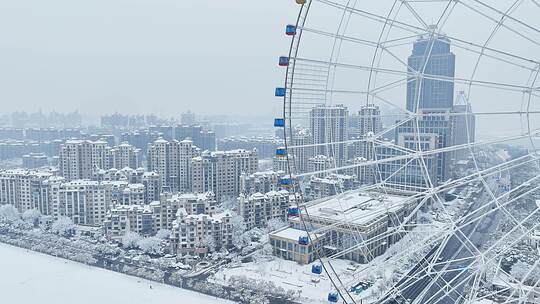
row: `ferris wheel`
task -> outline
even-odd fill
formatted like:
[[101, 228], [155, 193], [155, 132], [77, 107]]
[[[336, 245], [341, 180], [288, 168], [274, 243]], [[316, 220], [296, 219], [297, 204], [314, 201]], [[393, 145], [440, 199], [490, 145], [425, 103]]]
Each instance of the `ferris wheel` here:
[[[285, 72], [284, 86], [276, 88], [275, 95], [283, 100], [282, 114], [273, 124], [283, 130], [284, 146], [277, 149], [276, 156], [287, 175], [280, 182], [298, 195], [297, 204], [289, 212], [291, 225], [308, 232], [302, 244], [312, 244], [308, 260], [320, 266], [331, 285], [327, 301], [346, 303], [526, 303], [540, 301], [540, 259], [533, 247], [540, 234], [540, 205], [533, 203], [540, 190], [538, 143], [540, 127], [540, 0], [387, 0], [371, 1], [349, 0], [295, 0], [300, 8], [296, 22], [286, 26], [285, 32], [291, 39], [289, 54], [278, 59]], [[357, 267], [344, 267], [343, 261], [354, 261]]]

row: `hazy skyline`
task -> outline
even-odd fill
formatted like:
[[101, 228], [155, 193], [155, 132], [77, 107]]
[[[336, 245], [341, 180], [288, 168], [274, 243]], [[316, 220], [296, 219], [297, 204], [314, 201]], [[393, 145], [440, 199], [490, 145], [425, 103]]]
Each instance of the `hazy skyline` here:
[[[293, 0], [259, 1], [236, 0], [223, 2], [206, 0], [196, 1], [148, 0], [99, 0], [81, 3], [64, 0], [39, 1], [25, 0], [21, 1], [5, 1], [0, 4], [0, 98], [3, 106], [0, 112], [25, 111], [76, 111], [95, 120], [100, 114], [119, 112], [125, 114], [155, 114], [161, 117], [178, 117], [180, 113], [189, 110], [201, 115], [242, 115], [270, 117], [280, 112], [281, 100], [273, 98], [273, 88], [283, 85], [284, 69], [277, 66], [278, 57], [288, 53], [290, 40], [284, 33], [284, 25], [295, 22], [299, 7]], [[495, 25], [493, 21], [463, 6], [458, 6], [444, 28], [444, 32], [478, 44], [484, 42]], [[473, 112], [520, 110], [524, 106], [521, 94], [492, 91], [476, 86], [470, 95]], [[524, 33], [523, 37], [503, 27], [490, 42], [489, 46], [528, 58], [534, 58], [536, 46], [525, 39], [529, 35], [534, 38], [538, 33], [510, 22], [511, 29], [516, 28]], [[484, 57], [475, 76], [481, 80], [520, 85], [528, 83], [530, 73]], [[332, 32], [336, 30], [340, 20], [339, 11], [316, 2], [310, 13], [308, 26]], [[507, 128], [524, 129], [523, 117], [497, 117], [498, 124], [491, 124], [492, 117], [479, 116], [477, 132], [494, 135], [515, 131]], [[330, 59], [332, 49], [327, 38], [307, 34], [303, 40], [300, 56], [325, 60]], [[382, 24], [355, 16], [347, 34], [365, 39], [377, 40]], [[345, 43], [341, 49], [340, 59], [344, 62], [369, 65], [372, 50]], [[465, 79], [470, 79], [478, 56], [453, 46], [457, 57], [456, 76]], [[336, 88], [362, 90], [366, 88], [366, 73], [344, 73], [336, 73]], [[401, 109], [405, 108], [405, 86], [397, 87], [379, 94]], [[364, 97], [333, 95], [328, 102], [346, 104], [354, 114], [364, 102]], [[426, 18], [433, 20], [441, 14], [441, 3], [418, 3], [413, 6]], [[537, 25], [537, 8], [528, 3], [520, 6], [512, 15]], [[384, 15], [392, 1], [356, 4]], [[412, 42], [395, 47], [399, 58], [405, 59], [410, 54]], [[385, 67], [406, 70], [401, 64], [387, 55], [381, 63]], [[405, 10], [401, 10], [400, 19], [415, 24], [415, 19]], [[477, 28], [463, 27], [462, 18], [475, 20]], [[402, 38], [406, 34], [394, 29], [393, 36]], [[462, 82], [456, 86], [456, 91], [468, 89]], [[382, 74], [386, 81], [396, 80], [388, 75]]]
[[3, 106], [1, 112], [41, 110], [67, 112], [77, 110], [84, 114], [93, 115], [116, 112], [131, 114], [153, 113], [166, 117], [188, 110], [203, 114], [250, 114], [263, 111], [271, 115], [278, 105], [272, 95], [274, 87], [281, 83], [284, 71], [277, 66], [277, 58], [288, 50], [290, 40], [284, 34], [284, 25], [295, 20], [297, 5], [292, 1], [256, 1], [238, 0], [225, 2], [204, 0], [200, 1], [146, 0], [128, 1], [117, 0], [80, 2], [61, 0], [42, 1], [27, 0], [23, 1], [4, 1], [0, 5], [0, 97]]

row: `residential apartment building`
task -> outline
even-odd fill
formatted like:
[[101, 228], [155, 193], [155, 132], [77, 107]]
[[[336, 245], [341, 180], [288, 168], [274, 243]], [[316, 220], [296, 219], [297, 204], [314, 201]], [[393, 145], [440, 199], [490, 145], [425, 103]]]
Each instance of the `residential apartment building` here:
[[78, 180], [59, 184], [52, 199], [53, 215], [56, 218], [63, 216], [70, 217], [75, 224], [95, 226], [102, 225], [108, 210], [112, 207], [111, 189], [105, 184], [96, 181]]
[[121, 144], [111, 149], [110, 148], [109, 167], [112, 168], [121, 169], [125, 168], [138, 169], [141, 165], [141, 150], [125, 142]]
[[146, 204], [146, 190], [144, 185], [142, 184], [128, 184], [124, 189], [122, 193], [122, 197], [121, 204], [124, 205], [137, 205], [141, 206], [145, 204]]
[[279, 184], [279, 180], [285, 175], [285, 171], [265, 171], [263, 172], [257, 172], [250, 174], [242, 173], [240, 177], [240, 193], [246, 195], [250, 195], [256, 193], [266, 193], [272, 191], [277, 191], [282, 189]]
[[239, 215], [243, 217], [248, 230], [255, 228], [266, 228], [269, 220], [278, 219], [285, 221], [287, 217], [287, 209], [291, 204], [295, 204], [294, 196], [284, 189], [280, 191], [271, 191], [264, 194], [260, 193], [256, 193], [249, 195], [241, 195], [238, 197]]
[[347, 146], [344, 142], [348, 140], [348, 121], [349, 115], [347, 107], [340, 105], [333, 106], [317, 106], [311, 109], [309, 115], [310, 129], [315, 151], [314, 155], [325, 155], [329, 157], [333, 157], [336, 161], [338, 165], [342, 165], [347, 160], [348, 156]]
[[82, 179], [91, 179], [95, 171], [101, 169], [109, 169], [109, 156], [110, 150], [105, 141], [72, 140], [67, 140], [61, 147], [59, 157], [59, 172], [67, 181]]
[[218, 199], [226, 197], [236, 198], [240, 192], [240, 178], [242, 173], [251, 174], [258, 171], [258, 158], [256, 149], [252, 151], [244, 150], [234, 150], [230, 151], [221, 151], [211, 152], [207, 151], [192, 160], [192, 186], [193, 192], [202, 193], [210, 191], [214, 193]]
[[20, 213], [28, 210], [35, 209], [39, 210], [42, 214], [46, 215], [50, 214], [50, 205], [49, 180], [54, 174], [47, 171], [35, 171], [20, 169], [10, 170], [0, 171], [0, 204], [10, 204], [15, 206]]
[[149, 206], [131, 205], [120, 205], [113, 208], [108, 212], [103, 223], [104, 230], [108, 238], [120, 241], [119, 240], [128, 232], [134, 232], [144, 236], [151, 235], [157, 232], [155, 222], [155, 216]]
[[190, 214], [184, 209], [179, 209], [177, 213], [177, 218], [173, 223], [171, 239], [171, 250], [178, 255], [184, 256], [185, 254], [202, 256], [211, 251], [218, 251], [223, 248], [227, 249], [232, 247], [233, 243], [232, 239], [233, 229], [231, 221], [232, 216], [229, 212], [225, 212], [213, 215], [201, 214], [196, 215]]
[[194, 146], [192, 140], [172, 141], [168, 141], [161, 138], [149, 146], [147, 158], [148, 171], [156, 172], [159, 176], [161, 180], [161, 184], [163, 191], [176, 192], [191, 192], [192, 184], [191, 176], [192, 170], [191, 164], [193, 158], [200, 155], [200, 149]]

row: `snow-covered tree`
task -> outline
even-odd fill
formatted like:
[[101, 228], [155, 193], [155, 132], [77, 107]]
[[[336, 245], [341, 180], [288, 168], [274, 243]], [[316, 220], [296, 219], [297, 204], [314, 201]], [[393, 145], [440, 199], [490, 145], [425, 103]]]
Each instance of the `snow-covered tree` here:
[[0, 206], [0, 219], [2, 219], [12, 222], [10, 221], [14, 221], [20, 218], [20, 216], [18, 210], [12, 205], [7, 204], [9, 205], [4, 205]]
[[63, 236], [70, 236], [74, 234], [75, 226], [71, 218], [67, 217], [60, 217], [55, 221], [54, 221], [51, 227], [51, 232]]
[[164, 240], [169, 238], [171, 234], [171, 231], [167, 229], [161, 229], [157, 231], [156, 236], [157, 238], [164, 239]]
[[217, 246], [214, 238], [212, 235], [206, 235], [202, 240], [202, 245], [207, 248], [209, 253], [215, 252]]
[[273, 249], [271, 245], [267, 243], [267, 244], [264, 245], [262, 250], [261, 251], [262, 254], [267, 255], [272, 255], [273, 251]]
[[540, 281], [540, 267], [537, 266], [534, 270], [532, 265], [522, 261], [517, 261], [512, 267], [510, 274], [515, 278], [526, 283], [531, 283], [536, 284], [539, 279]]
[[226, 211], [233, 211], [237, 209], [238, 203], [238, 199], [235, 197], [223, 197], [217, 211], [225, 212]]
[[245, 234], [246, 229], [246, 225], [242, 216], [232, 213], [231, 221], [232, 229], [232, 238], [233, 246], [234, 246], [238, 249], [240, 249], [245, 246], [249, 243], [249, 238], [250, 237]]
[[520, 261], [518, 261], [512, 266], [510, 274], [515, 278], [520, 281], [524, 279], [526, 277], [530, 270], [532, 266], [527, 263]]
[[37, 225], [41, 216], [41, 213], [36, 209], [30, 209], [23, 212], [22, 217], [23, 220], [35, 226]]
[[122, 246], [127, 249], [134, 249], [138, 248], [139, 244], [140, 239], [141, 241], [141, 237], [138, 233], [132, 232], [127, 232], [122, 238]]
[[274, 219], [270, 219], [267, 224], [267, 231], [270, 232], [275, 231], [279, 229], [287, 226], [287, 223], [281, 219], [279, 218], [272, 218]]
[[155, 255], [159, 255], [163, 254], [162, 241], [163, 240], [157, 237], [146, 237], [148, 238], [143, 238], [138, 241], [138, 247], [146, 253], [149, 254]]

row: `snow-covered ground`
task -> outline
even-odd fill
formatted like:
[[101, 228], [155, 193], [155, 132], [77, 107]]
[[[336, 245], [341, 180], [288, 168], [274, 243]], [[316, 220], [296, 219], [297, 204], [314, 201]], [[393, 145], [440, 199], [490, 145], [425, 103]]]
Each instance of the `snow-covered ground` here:
[[[429, 213], [422, 215], [429, 219], [430, 223], [417, 227], [398, 242], [390, 247], [386, 252], [367, 264], [356, 264], [346, 260], [335, 260], [331, 262], [334, 269], [344, 284], [349, 288], [358, 283], [369, 281], [375, 285], [358, 295], [352, 294], [357, 302], [370, 303], [391, 285], [398, 275], [405, 273], [431, 248], [427, 246], [422, 249], [414, 250], [415, 254], [410, 255], [417, 244], [426, 244], [430, 238], [436, 237], [447, 225], [443, 220], [442, 215], [458, 213], [460, 208], [465, 208], [465, 203], [456, 201], [441, 213], [441, 217], [438, 221]], [[297, 292], [303, 303], [328, 303], [327, 298], [329, 292], [334, 290], [330, 280], [324, 275], [320, 276], [320, 281], [316, 282], [312, 280], [316, 276], [310, 273], [312, 265], [300, 265], [295, 262], [267, 256], [256, 257], [255, 262], [241, 264], [236, 267], [222, 267], [211, 279], [220, 284], [225, 284], [233, 276], [244, 276], [252, 280], [270, 281], [286, 290]]]
[[[311, 273], [311, 265], [300, 265], [295, 262], [274, 258], [268, 257], [268, 260], [259, 260], [255, 262], [247, 263], [243, 264], [239, 267], [223, 268], [219, 270], [213, 278], [217, 282], [224, 284], [233, 276], [245, 276], [250, 279], [255, 280], [261, 280], [274, 282], [276, 286], [284, 288], [286, 290], [292, 290], [299, 293], [303, 303], [329, 303], [326, 299], [328, 292], [333, 290], [330, 280], [323, 275], [320, 278], [320, 282], [316, 283], [311, 280], [316, 276]], [[339, 260], [331, 262], [339, 274], [344, 278], [348, 278], [352, 272], [345, 270], [351, 263], [344, 260]]]
[[53, 257], [0, 243], [0, 286], [2, 303], [41, 303], [46, 304], [75, 302], [79, 304], [112, 303], [118, 304], [177, 303], [212, 304], [216, 303], [223, 304], [232, 302], [166, 285], [144, 280], [137, 278]]

